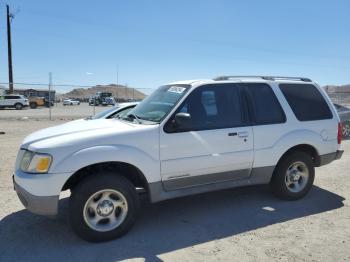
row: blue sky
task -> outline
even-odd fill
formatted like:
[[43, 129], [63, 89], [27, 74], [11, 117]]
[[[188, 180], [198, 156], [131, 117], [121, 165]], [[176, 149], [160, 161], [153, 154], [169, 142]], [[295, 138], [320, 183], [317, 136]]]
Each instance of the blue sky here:
[[[196, 0], [128, 1], [112, 0], [108, 1], [68, 0], [53, 1], [35, 0], [13, 0], [8, 2], [16, 16], [12, 23], [13, 31], [13, 57], [15, 82], [47, 83], [49, 71], [53, 72], [53, 81], [57, 84], [67, 84], [90, 85], [115, 83], [117, 67], [119, 64], [119, 82], [133, 87], [151, 89], [171, 81], [188, 79], [209, 78], [224, 74], [255, 74], [304, 76], [312, 78], [322, 84], [350, 84], [350, 0], [319, 1], [241, 0]], [[0, 7], [0, 82], [7, 82], [7, 61], [5, 11], [5, 6], [2, 0]]]

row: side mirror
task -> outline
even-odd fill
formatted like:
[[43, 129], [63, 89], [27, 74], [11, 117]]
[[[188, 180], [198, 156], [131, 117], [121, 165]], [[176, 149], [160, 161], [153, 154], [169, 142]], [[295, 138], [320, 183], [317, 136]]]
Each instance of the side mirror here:
[[191, 115], [188, 113], [177, 113], [175, 116], [174, 121], [174, 125], [175, 129], [180, 130], [188, 130], [191, 126], [192, 121], [191, 120]]

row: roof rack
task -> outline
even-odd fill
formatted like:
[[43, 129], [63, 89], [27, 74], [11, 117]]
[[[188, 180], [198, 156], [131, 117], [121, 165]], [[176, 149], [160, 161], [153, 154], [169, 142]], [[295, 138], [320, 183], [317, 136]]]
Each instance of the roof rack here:
[[229, 80], [235, 78], [260, 78], [266, 80], [272, 81], [279, 80], [294, 80], [306, 82], [312, 82], [312, 80], [308, 78], [300, 77], [293, 77], [275, 76], [220, 76], [213, 79], [215, 81], [222, 81]]

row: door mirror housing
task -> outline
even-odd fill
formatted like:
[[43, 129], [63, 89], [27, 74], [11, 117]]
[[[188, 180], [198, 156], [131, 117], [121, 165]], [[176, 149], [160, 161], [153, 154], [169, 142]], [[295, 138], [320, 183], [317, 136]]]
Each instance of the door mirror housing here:
[[191, 115], [188, 113], [178, 113], [175, 115], [174, 122], [176, 129], [185, 130], [189, 129], [191, 125]]
[[180, 132], [188, 131], [190, 128], [192, 123], [191, 116], [189, 113], [177, 113], [173, 119], [172, 121], [168, 122], [168, 123], [165, 127], [165, 132], [169, 133]]

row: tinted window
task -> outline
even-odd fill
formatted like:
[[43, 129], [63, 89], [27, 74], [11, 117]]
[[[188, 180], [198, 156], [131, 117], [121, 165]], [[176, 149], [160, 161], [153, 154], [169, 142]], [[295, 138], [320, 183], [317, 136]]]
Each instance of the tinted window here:
[[332, 118], [332, 114], [327, 104], [321, 94], [314, 85], [310, 84], [279, 84], [280, 88], [285, 97], [298, 120], [303, 121], [319, 120]]
[[240, 88], [233, 85], [223, 84], [219, 85], [209, 85], [197, 88], [190, 94], [179, 108], [176, 113], [181, 112], [189, 113], [191, 116], [191, 126], [190, 130], [204, 130], [226, 128], [238, 126], [243, 126], [243, 114], [241, 109]]
[[272, 124], [281, 123], [285, 122], [285, 115], [275, 95], [270, 86], [266, 84], [252, 83], [240, 84], [244, 86], [247, 93], [248, 99], [250, 101], [253, 121], [257, 124]]
[[5, 99], [20, 99], [20, 96], [5, 96]]

